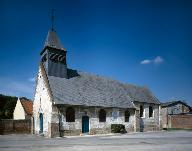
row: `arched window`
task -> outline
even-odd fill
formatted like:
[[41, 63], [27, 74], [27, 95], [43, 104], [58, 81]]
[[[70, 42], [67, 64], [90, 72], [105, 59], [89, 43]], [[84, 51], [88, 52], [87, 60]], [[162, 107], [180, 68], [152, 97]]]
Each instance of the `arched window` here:
[[130, 114], [130, 113], [127, 109], [125, 112], [125, 122], [129, 122]]
[[100, 109], [99, 114], [99, 122], [106, 122], [106, 113], [104, 109]]
[[144, 106], [140, 105], [140, 117], [143, 117], [143, 111], [144, 113], [143, 107]]
[[149, 106], [149, 117], [153, 117], [153, 107], [151, 106]]
[[70, 107], [66, 109], [66, 122], [75, 122], [75, 110], [71, 107]]

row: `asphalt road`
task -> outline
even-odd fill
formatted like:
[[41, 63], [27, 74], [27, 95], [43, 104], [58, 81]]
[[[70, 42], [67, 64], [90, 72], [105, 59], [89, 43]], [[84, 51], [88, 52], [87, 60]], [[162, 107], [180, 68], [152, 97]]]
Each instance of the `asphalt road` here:
[[32, 135], [0, 135], [0, 151], [141, 151], [139, 150], [146, 151], [192, 151], [192, 132], [180, 131], [176, 131], [172, 132], [156, 132], [140, 133], [136, 133], [120, 135], [112, 135], [90, 136], [67, 137], [63, 138], [45, 138], [40, 136]]

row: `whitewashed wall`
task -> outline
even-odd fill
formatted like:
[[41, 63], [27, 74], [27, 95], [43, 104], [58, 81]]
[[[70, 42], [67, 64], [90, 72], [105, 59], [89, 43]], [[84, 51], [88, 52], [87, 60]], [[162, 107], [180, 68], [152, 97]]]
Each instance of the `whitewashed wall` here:
[[14, 111], [13, 116], [14, 120], [25, 119], [25, 112], [23, 107], [19, 98], [18, 98]]
[[[62, 120], [62, 129], [65, 130], [82, 130], [82, 116], [87, 115], [89, 118], [89, 129], [110, 129], [112, 123], [113, 124], [121, 124], [125, 125], [125, 127], [129, 132], [129, 130], [133, 131], [134, 129], [135, 116], [135, 112], [133, 109], [129, 109], [130, 113], [130, 117], [129, 122], [125, 122], [125, 117], [124, 115], [125, 109], [111, 108], [103, 108], [106, 112], [106, 122], [99, 122], [99, 110], [102, 108], [94, 107], [74, 107], [75, 111], [75, 122], [66, 122], [66, 107], [63, 107], [61, 112]], [[115, 112], [116, 115], [117, 113], [117, 116], [113, 116]]]
[[33, 107], [34, 121], [35, 133], [38, 134], [40, 130], [40, 125], [39, 114], [42, 113], [43, 113], [43, 133], [46, 135], [50, 135], [49, 125], [51, 123], [52, 107], [52, 101], [50, 95], [46, 86], [45, 81], [43, 77], [41, 68], [39, 68], [39, 70], [37, 78], [37, 82], [35, 94]]

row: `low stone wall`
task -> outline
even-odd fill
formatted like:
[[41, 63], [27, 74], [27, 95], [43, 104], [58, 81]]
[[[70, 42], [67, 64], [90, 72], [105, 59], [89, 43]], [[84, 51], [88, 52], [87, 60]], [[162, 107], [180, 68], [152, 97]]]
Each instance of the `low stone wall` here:
[[1, 135], [8, 134], [28, 134], [32, 133], [32, 121], [30, 119], [24, 120], [18, 120], [6, 119], [2, 119], [4, 120], [0, 120], [0, 133]]
[[[111, 133], [111, 128], [91, 128], [89, 132], [90, 135], [101, 134], [107, 134]], [[66, 136], [73, 136], [82, 134], [82, 133], [81, 129], [77, 129], [75, 130], [60, 130], [60, 135], [61, 137]], [[127, 129], [126, 128], [127, 132], [134, 132], [134, 129], [135, 128], [131, 127]]]
[[144, 119], [140, 118], [140, 132], [155, 131], [159, 131], [160, 130], [160, 126], [158, 125], [157, 121], [154, 120], [156, 119], [151, 118], [153, 119]]
[[150, 131], [159, 131], [160, 129], [159, 125], [148, 124], [146, 125], [145, 126], [143, 131], [145, 132]]
[[192, 129], [192, 114], [179, 114], [177, 115], [169, 115], [168, 118], [168, 122], [169, 128], [173, 128], [186, 129]]
[[93, 128], [91, 129], [90, 130], [90, 134], [94, 135], [95, 134], [106, 134], [111, 133], [111, 129], [109, 128], [101, 129], [103, 128]]
[[80, 129], [75, 129], [77, 130], [61, 130], [60, 132], [60, 136], [73, 136], [80, 135], [82, 133]]

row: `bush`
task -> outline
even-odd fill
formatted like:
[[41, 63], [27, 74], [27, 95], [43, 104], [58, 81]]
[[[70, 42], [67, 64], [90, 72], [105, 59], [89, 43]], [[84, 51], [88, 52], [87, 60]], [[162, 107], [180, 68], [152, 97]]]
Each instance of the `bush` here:
[[111, 124], [111, 132], [114, 133], [122, 133], [123, 134], [128, 132], [125, 130], [125, 125], [121, 124]]

